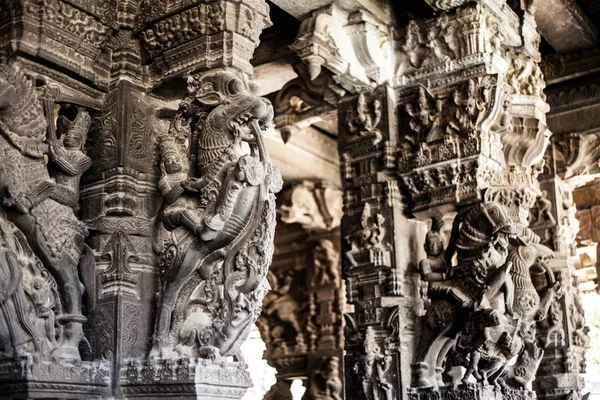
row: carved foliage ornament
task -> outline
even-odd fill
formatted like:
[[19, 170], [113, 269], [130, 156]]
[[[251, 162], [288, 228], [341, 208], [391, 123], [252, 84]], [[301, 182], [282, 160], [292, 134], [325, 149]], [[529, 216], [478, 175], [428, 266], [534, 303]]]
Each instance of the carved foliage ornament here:
[[263, 298], [269, 287], [266, 277], [273, 251], [275, 212], [274, 194], [281, 189], [281, 177], [271, 163], [263, 142], [262, 132], [273, 118], [273, 109], [268, 101], [257, 96], [252, 85], [230, 70], [215, 70], [189, 78], [190, 96], [173, 119], [169, 133], [160, 140], [161, 159], [159, 189], [165, 201], [163, 207], [163, 225], [170, 233], [161, 257], [162, 283], [151, 357], [215, 357], [235, 354], [260, 313]]

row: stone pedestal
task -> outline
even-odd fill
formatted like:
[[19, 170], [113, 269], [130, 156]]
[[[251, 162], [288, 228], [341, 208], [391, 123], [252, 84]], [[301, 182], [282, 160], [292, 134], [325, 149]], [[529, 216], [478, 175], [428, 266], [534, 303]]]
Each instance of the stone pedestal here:
[[121, 385], [123, 393], [126, 398], [151, 400], [169, 398], [173, 398], [189, 400], [209, 400], [213, 399], [238, 400], [242, 398], [248, 388], [252, 386], [247, 364], [238, 362], [214, 361], [202, 359], [161, 360], [159, 359], [143, 364], [132, 362], [121, 370]]
[[38, 361], [25, 357], [17, 360], [0, 362], [0, 391], [3, 399], [12, 400], [35, 399], [80, 399], [84, 398], [96, 400], [104, 399], [109, 396], [110, 368], [106, 363], [96, 362], [58, 363], [51, 361]]

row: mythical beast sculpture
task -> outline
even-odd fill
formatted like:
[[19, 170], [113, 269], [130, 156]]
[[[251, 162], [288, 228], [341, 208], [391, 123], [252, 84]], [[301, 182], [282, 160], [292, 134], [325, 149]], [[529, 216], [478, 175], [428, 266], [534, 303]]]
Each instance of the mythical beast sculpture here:
[[[431, 285], [429, 293], [432, 303], [421, 322], [422, 336], [416, 352], [413, 367], [413, 387], [428, 387], [433, 385], [456, 384], [453, 368], [459, 365], [467, 369], [462, 376], [462, 383], [469, 383], [472, 375], [480, 383], [500, 383], [512, 389], [522, 389], [533, 379], [543, 353], [535, 344], [535, 322], [545, 319], [550, 304], [557, 294], [557, 286], [553, 275], [545, 262], [554, 255], [551, 250], [538, 244], [528, 243], [516, 236], [516, 228], [503, 206], [495, 203], [479, 203], [458, 214], [454, 222], [450, 244], [444, 254], [443, 243], [436, 248], [435, 255], [445, 254], [445, 262], [437, 263], [445, 267], [437, 271], [440, 275]], [[452, 258], [456, 252], [458, 265], [450, 268]], [[516, 368], [525, 373], [516, 378], [514, 372]], [[539, 287], [534, 286], [534, 282], [546, 282]], [[516, 357], [516, 364], [509, 366], [509, 362]], [[424, 279], [432, 281], [430, 276], [425, 275]]]
[[165, 200], [162, 215], [163, 225], [170, 233], [161, 254], [162, 282], [151, 357], [169, 358], [198, 356], [209, 357], [235, 355], [261, 310], [262, 300], [268, 288], [266, 277], [272, 255], [275, 218], [274, 194], [281, 189], [282, 181], [278, 171], [272, 166], [263, 142], [262, 133], [273, 117], [273, 109], [268, 101], [257, 96], [254, 87], [234, 72], [227, 70], [215, 70], [189, 79], [190, 97], [184, 102], [171, 122], [170, 131], [160, 140], [162, 176], [158, 187]]
[[[82, 313], [82, 294], [84, 289], [78, 277], [78, 267], [82, 253], [85, 249], [84, 239], [87, 234], [86, 228], [76, 217], [72, 207], [76, 206], [78, 191], [72, 186], [79, 183], [66, 178], [57, 183], [49, 174], [44, 157], [52, 152], [47, 141], [47, 131], [53, 131], [53, 121], [50, 126], [44, 115], [44, 105], [33, 82], [25, 76], [17, 64], [0, 65], [0, 196], [1, 206], [8, 220], [15, 225], [26, 240], [24, 246], [29, 247], [57, 282], [63, 312], [57, 318], [62, 326], [60, 342], [52, 354], [53, 358], [79, 360], [79, 344], [83, 337], [82, 323], [86, 320]], [[66, 135], [82, 137], [89, 127], [90, 117], [82, 110], [73, 128], [77, 131]], [[86, 161], [75, 173], [79, 176], [90, 164]], [[69, 163], [58, 162], [61, 169]], [[61, 154], [66, 151], [61, 148], [56, 150]], [[55, 153], [56, 158], [65, 159]], [[82, 143], [78, 142], [77, 151]]]

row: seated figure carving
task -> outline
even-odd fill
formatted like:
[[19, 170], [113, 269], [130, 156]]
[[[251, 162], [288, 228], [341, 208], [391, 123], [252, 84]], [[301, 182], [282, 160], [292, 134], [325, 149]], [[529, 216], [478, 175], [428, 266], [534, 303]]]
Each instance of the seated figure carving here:
[[171, 233], [161, 255], [161, 289], [151, 357], [170, 358], [198, 356], [211, 357], [235, 354], [257, 317], [268, 285], [266, 275], [273, 249], [268, 238], [272, 238], [275, 220], [274, 195], [281, 187], [281, 177], [271, 163], [264, 147], [262, 132], [273, 118], [273, 109], [268, 101], [257, 96], [252, 85], [235, 73], [227, 70], [216, 70], [189, 78], [188, 87], [191, 95], [182, 105], [173, 119], [168, 134], [160, 139], [161, 171], [159, 189], [164, 199], [161, 223]]

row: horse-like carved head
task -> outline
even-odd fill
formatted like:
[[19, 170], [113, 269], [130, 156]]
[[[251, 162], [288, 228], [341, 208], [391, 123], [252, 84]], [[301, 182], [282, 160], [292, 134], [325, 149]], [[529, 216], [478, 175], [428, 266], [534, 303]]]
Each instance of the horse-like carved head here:
[[244, 142], [254, 144], [257, 139], [255, 134], [252, 130], [250, 122], [256, 120], [262, 130], [266, 129], [273, 119], [274, 113], [271, 103], [266, 99], [257, 96], [257, 87], [232, 71], [224, 70], [216, 70], [194, 77], [188, 78], [188, 86], [190, 93], [202, 107], [205, 115], [199, 122], [197, 126], [198, 131], [199, 168], [203, 170], [219, 157], [223, 152]]

